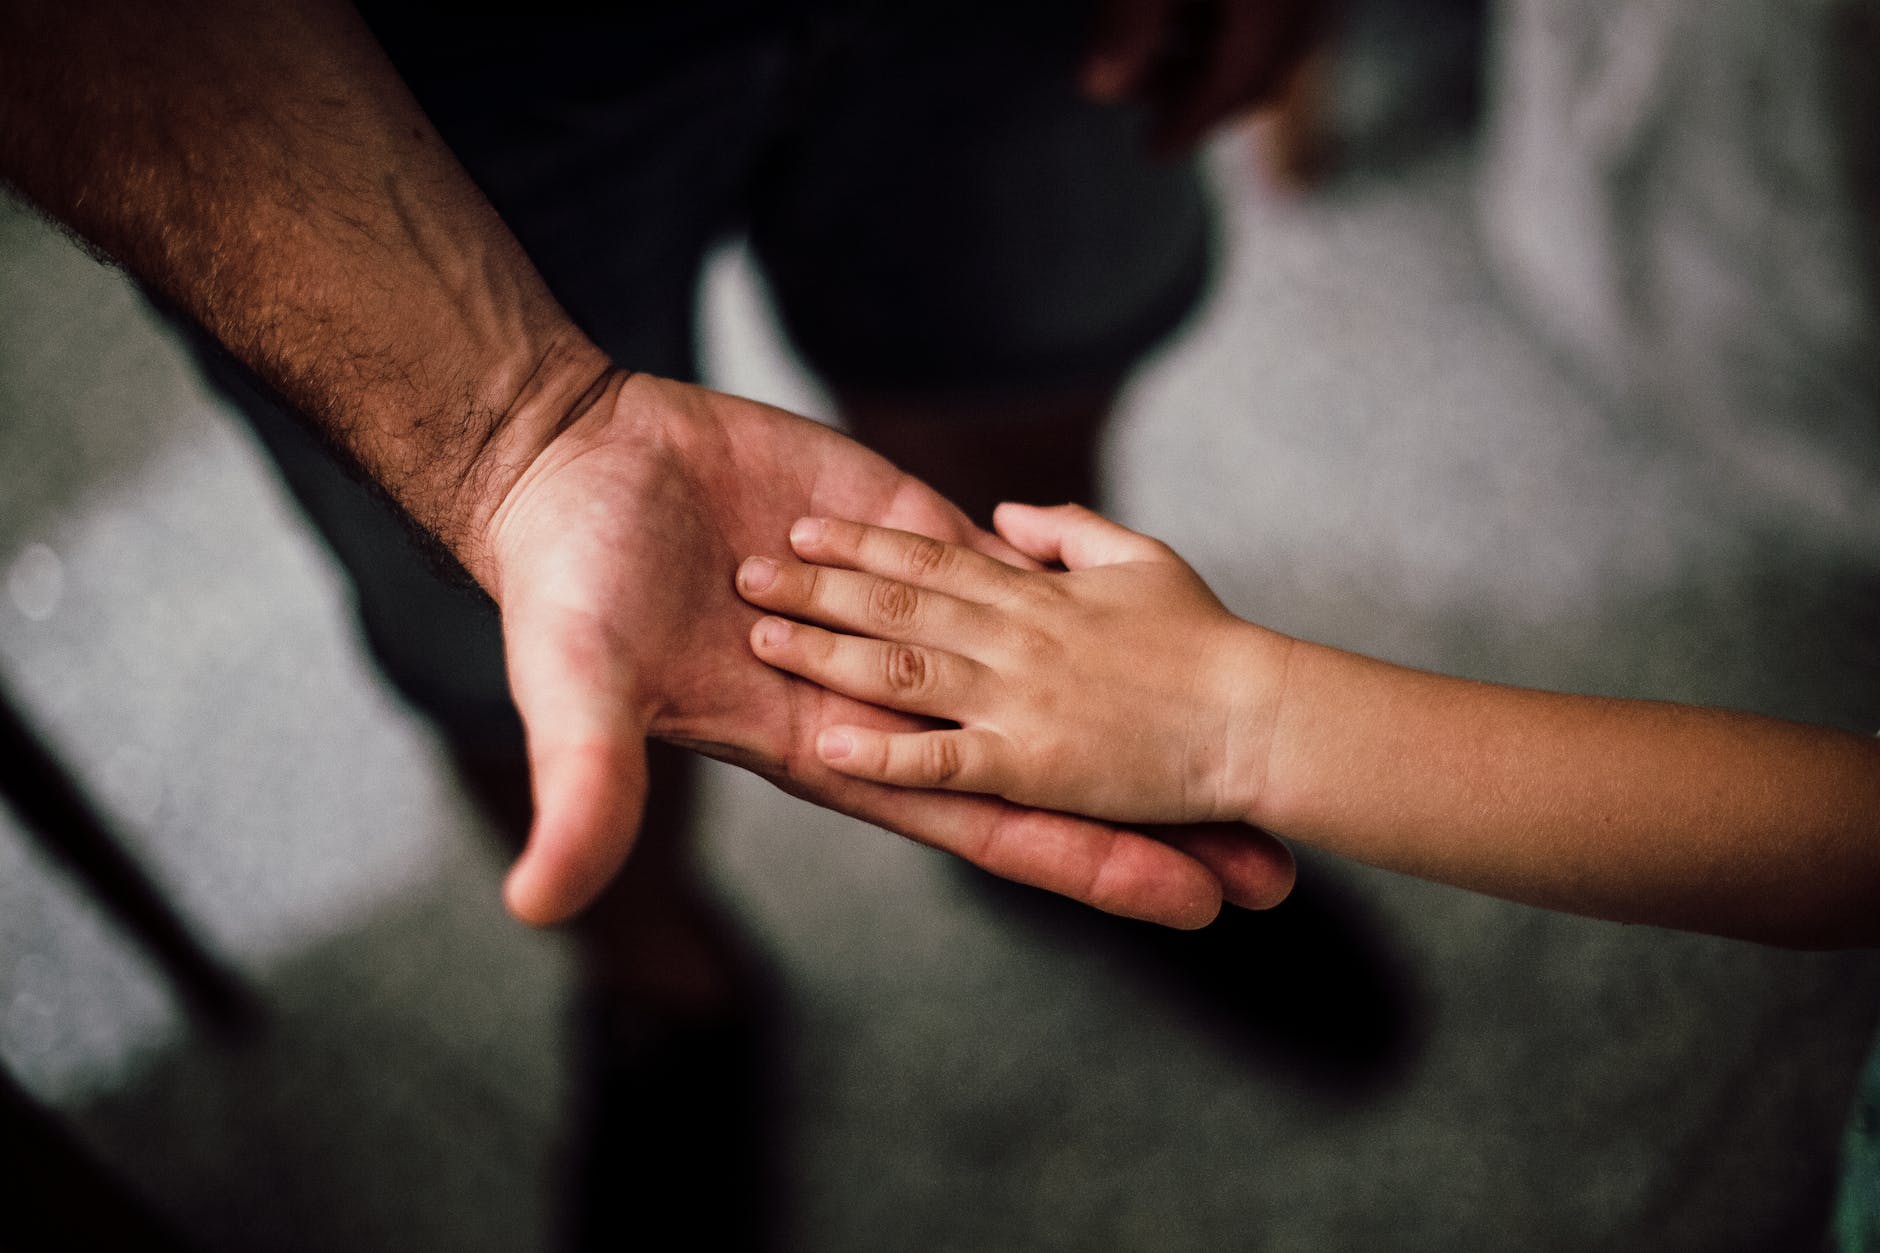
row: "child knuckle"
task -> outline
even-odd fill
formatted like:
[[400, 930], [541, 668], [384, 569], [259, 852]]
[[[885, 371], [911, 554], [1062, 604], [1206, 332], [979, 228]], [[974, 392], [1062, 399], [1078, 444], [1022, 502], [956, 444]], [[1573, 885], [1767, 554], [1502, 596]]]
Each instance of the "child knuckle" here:
[[930, 783], [938, 784], [950, 781], [958, 777], [963, 768], [963, 761], [958, 742], [950, 737], [941, 735], [928, 738], [921, 748], [921, 776]]
[[889, 690], [904, 695], [918, 694], [926, 691], [932, 683], [932, 669], [925, 654], [919, 649], [904, 645], [896, 645], [886, 649], [885, 658], [886, 682]]
[[867, 609], [869, 621], [876, 626], [892, 629], [903, 629], [915, 622], [919, 609], [919, 594], [915, 589], [903, 584], [883, 580], [875, 583], [868, 592]]
[[805, 568], [800, 585], [801, 602], [805, 604], [819, 604], [827, 599], [829, 590], [827, 571], [822, 567], [812, 565]]
[[941, 542], [925, 536], [916, 536], [908, 544], [903, 555], [904, 567], [909, 575], [916, 578], [936, 575], [945, 572], [951, 565], [954, 556], [948, 546]]
[[1046, 613], [1054, 611], [1067, 596], [1061, 579], [1056, 577], [1039, 577], [1025, 580], [1021, 587], [1023, 602], [1031, 613]]
[[1008, 645], [1013, 654], [1028, 664], [1034, 664], [1050, 650], [1051, 638], [1047, 632], [1031, 624], [1015, 624], [1011, 630], [1008, 641]]

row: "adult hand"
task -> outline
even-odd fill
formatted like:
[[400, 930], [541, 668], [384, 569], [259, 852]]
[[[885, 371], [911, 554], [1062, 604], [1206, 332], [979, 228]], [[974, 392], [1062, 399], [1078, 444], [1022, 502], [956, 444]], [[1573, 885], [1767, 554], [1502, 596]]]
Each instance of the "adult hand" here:
[[1112, 912], [1190, 928], [1211, 921], [1223, 897], [1257, 908], [1283, 898], [1293, 879], [1290, 855], [1274, 840], [1258, 844], [1199, 831], [1182, 837], [1190, 853], [1140, 833], [978, 796], [905, 790], [843, 776], [819, 761], [814, 744], [821, 729], [839, 724], [910, 730], [919, 721], [843, 697], [761, 664], [746, 642], [759, 613], [735, 594], [734, 571], [747, 553], [789, 555], [788, 528], [806, 513], [850, 517], [957, 542], [1011, 561], [1025, 560], [923, 485], [843, 436], [783, 411], [687, 385], [636, 375], [614, 378], [528, 462], [489, 521], [483, 579], [501, 606], [512, 688], [527, 731], [538, 818], [505, 893], [516, 915], [539, 924], [564, 919], [597, 894], [631, 850], [645, 788], [644, 738], [650, 734], [756, 771], [793, 793], [965, 857], [995, 874], [1056, 891]]
[[[990, 869], [1112, 909], [1182, 925], [1205, 923], [1221, 897], [1217, 875], [1165, 844], [1065, 817], [842, 780], [816, 762], [812, 738], [824, 721], [895, 717], [831, 699], [758, 663], [744, 643], [756, 612], [735, 599], [731, 580], [739, 555], [784, 551], [787, 526], [803, 513], [834, 513], [988, 545], [946, 502], [841, 436], [772, 409], [613, 370], [561, 310], [517, 242], [450, 153], [352, 7], [340, 0], [271, 5], [205, 0], [182, 22], [169, 7], [96, 0], [68, 5], [0, 4], [0, 176], [187, 313], [336, 443], [458, 557], [502, 606], [514, 694], [529, 734], [538, 821], [507, 892], [515, 913], [542, 923], [569, 916], [595, 894], [629, 851], [644, 791], [643, 737], [651, 732], [763, 771], [791, 790], [965, 855]], [[1234, 899], [1276, 900], [1291, 879], [1283, 851], [1258, 862], [1216, 856]]]
[[1323, 6], [1310, 0], [1104, 0], [1082, 67], [1082, 84], [1087, 95], [1099, 101], [1138, 100], [1154, 112], [1153, 145], [1157, 151], [1172, 155], [1187, 151], [1209, 131], [1236, 114], [1255, 108], [1277, 93], [1308, 46]]

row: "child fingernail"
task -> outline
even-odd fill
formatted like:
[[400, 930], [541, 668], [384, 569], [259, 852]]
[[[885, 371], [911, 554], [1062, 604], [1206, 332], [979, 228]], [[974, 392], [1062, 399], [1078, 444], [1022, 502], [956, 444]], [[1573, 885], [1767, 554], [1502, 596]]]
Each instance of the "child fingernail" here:
[[825, 731], [818, 739], [818, 749], [822, 757], [827, 760], [836, 760], [848, 757], [853, 752], [853, 743], [851, 738], [845, 731]]
[[789, 634], [789, 623], [777, 618], [767, 618], [760, 622], [757, 632], [758, 643], [766, 647], [775, 647], [781, 645]]
[[740, 582], [745, 589], [755, 592], [761, 592], [773, 584], [778, 574], [778, 565], [767, 558], [753, 557], [744, 562], [739, 575]]
[[826, 530], [826, 523], [821, 518], [805, 518], [797, 521], [791, 528], [790, 537], [793, 544], [803, 545], [815, 543], [822, 538]]

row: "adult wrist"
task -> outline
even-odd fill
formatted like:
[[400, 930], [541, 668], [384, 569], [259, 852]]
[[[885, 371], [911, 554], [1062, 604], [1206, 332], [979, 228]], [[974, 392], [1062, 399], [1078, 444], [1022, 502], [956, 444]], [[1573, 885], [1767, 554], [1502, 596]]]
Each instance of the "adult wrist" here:
[[505, 505], [556, 437], [611, 400], [630, 372], [620, 369], [579, 332], [570, 327], [487, 383], [487, 418], [471, 422], [463, 437], [468, 447], [455, 457], [439, 458], [446, 471], [431, 487], [431, 517], [416, 512], [482, 587], [496, 595], [499, 581], [496, 536]]

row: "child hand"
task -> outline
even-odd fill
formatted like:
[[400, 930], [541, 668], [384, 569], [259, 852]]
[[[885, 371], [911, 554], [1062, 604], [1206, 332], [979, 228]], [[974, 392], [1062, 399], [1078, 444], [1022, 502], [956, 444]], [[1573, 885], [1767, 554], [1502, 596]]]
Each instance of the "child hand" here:
[[1166, 546], [1076, 506], [1045, 508], [1005, 504], [995, 513], [995, 528], [1013, 547], [1042, 562], [1061, 562], [1065, 572], [1021, 571], [969, 550], [902, 532], [831, 519], [802, 519], [791, 529], [792, 548], [807, 564], [751, 558], [739, 569], [738, 590], [753, 604], [783, 616], [764, 617], [751, 629], [752, 648], [763, 661], [854, 698], [959, 724], [958, 728], [894, 734], [860, 727], [830, 727], [817, 738], [817, 753], [833, 770], [891, 784], [998, 794], [1021, 803], [1123, 822], [1180, 823], [1247, 819], [1260, 792], [1290, 641], [1229, 614], [1197, 575]]

